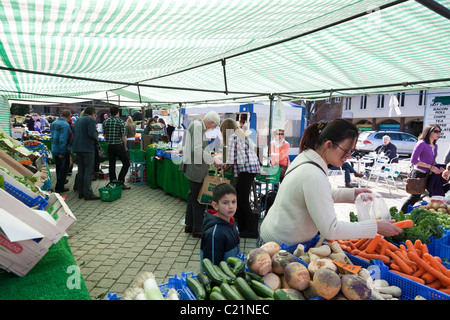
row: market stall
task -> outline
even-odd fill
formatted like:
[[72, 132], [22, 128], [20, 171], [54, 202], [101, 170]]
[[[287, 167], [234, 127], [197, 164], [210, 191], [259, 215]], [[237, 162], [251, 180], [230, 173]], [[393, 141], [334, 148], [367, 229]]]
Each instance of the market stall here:
[[[77, 266], [67, 241], [67, 231], [77, 220], [65, 202], [64, 198], [57, 193], [49, 193], [49, 177], [48, 164], [42, 150], [43, 143], [23, 145], [2, 131], [0, 147], [0, 201], [3, 205], [0, 209], [0, 272], [0, 299], [29, 300], [51, 299], [60, 300], [90, 299], [86, 286]], [[26, 163], [22, 159], [29, 159]]]

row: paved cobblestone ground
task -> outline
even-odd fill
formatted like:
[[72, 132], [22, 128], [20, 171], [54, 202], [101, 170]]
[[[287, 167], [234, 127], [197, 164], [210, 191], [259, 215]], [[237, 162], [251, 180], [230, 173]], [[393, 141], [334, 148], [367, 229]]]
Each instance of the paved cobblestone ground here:
[[[78, 220], [68, 232], [70, 245], [75, 259], [80, 268], [92, 299], [103, 299], [108, 292], [122, 294], [130, 285], [137, 273], [147, 271], [154, 273], [158, 283], [166, 283], [170, 277], [183, 272], [199, 273], [200, 261], [199, 257], [200, 247], [200, 240], [185, 233], [183, 225], [186, 201], [166, 194], [160, 189], [153, 190], [146, 185], [131, 185], [131, 190], [123, 190], [121, 199], [111, 202], [78, 200], [78, 194], [72, 190], [76, 167], [68, 185], [72, 191], [67, 193], [66, 202]], [[383, 196], [388, 206], [401, 206], [407, 194], [402, 190], [389, 193], [385, 186], [372, 182], [369, 187]], [[338, 204], [335, 208], [340, 219], [348, 220], [348, 213], [355, 210], [354, 204]], [[241, 250], [244, 254], [256, 246], [256, 239], [241, 239]], [[99, 179], [93, 182], [93, 188], [98, 196], [98, 188], [105, 186], [108, 181]], [[342, 175], [331, 179], [332, 184], [339, 186], [344, 184]], [[52, 173], [54, 177], [54, 165], [50, 165]]]

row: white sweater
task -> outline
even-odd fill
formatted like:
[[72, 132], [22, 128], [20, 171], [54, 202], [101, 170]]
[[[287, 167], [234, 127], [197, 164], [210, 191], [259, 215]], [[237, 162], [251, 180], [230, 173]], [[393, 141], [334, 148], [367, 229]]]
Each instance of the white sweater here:
[[355, 189], [349, 188], [331, 188], [327, 175], [319, 168], [312, 164], [304, 164], [295, 169], [298, 164], [308, 161], [312, 161], [318, 164], [328, 173], [328, 169], [325, 162], [319, 154], [313, 150], [306, 150], [296, 157], [289, 167], [287, 172], [293, 169], [283, 180], [278, 191], [276, 198], [261, 226], [260, 233], [261, 237], [264, 242], [272, 241], [290, 246], [311, 240], [319, 231], [321, 236], [331, 240], [365, 238], [373, 238], [377, 233], [377, 225], [375, 221], [354, 222], [338, 221], [334, 207], [334, 203], [354, 203]]

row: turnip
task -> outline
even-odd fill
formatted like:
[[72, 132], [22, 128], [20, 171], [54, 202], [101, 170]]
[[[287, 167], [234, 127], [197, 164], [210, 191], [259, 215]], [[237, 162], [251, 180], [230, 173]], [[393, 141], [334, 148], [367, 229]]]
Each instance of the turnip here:
[[265, 284], [271, 288], [273, 290], [280, 289], [281, 287], [281, 281], [280, 277], [277, 274], [270, 272], [265, 275], [262, 278]]
[[314, 289], [317, 295], [327, 300], [334, 298], [338, 294], [341, 289], [341, 280], [339, 275], [334, 271], [327, 268], [323, 268], [316, 271], [313, 277], [313, 282], [312, 280], [311, 285]]
[[331, 270], [337, 274], [339, 274], [338, 269], [337, 265], [330, 259], [322, 258], [310, 262], [308, 266], [308, 270], [310, 273], [311, 277], [313, 277], [315, 273], [318, 269], [326, 268]]
[[346, 274], [342, 276], [342, 293], [350, 300], [367, 300], [371, 297], [371, 293], [372, 289], [368, 286], [366, 280], [357, 275]]
[[272, 271], [278, 274], [284, 274], [284, 270], [287, 265], [292, 262], [297, 262], [297, 258], [292, 254], [288, 252], [285, 250], [280, 250], [280, 251], [272, 256]]
[[266, 251], [271, 257], [277, 253], [281, 250], [281, 246], [278, 243], [271, 241], [272, 242], [268, 242], [262, 245], [260, 248]]
[[247, 257], [247, 265], [250, 270], [257, 274], [261, 276], [263, 276], [270, 272], [272, 268], [272, 260], [269, 254], [264, 249], [258, 248], [253, 248], [255, 249], [250, 250]]
[[311, 277], [307, 268], [302, 263], [298, 262], [292, 262], [286, 266], [284, 273], [285, 279], [290, 287], [299, 290], [303, 290], [309, 286]]

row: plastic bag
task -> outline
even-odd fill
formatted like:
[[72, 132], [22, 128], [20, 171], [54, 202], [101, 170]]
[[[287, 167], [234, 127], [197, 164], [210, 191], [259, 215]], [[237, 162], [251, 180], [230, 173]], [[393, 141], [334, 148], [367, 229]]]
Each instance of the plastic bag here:
[[376, 220], [385, 219], [391, 219], [389, 209], [380, 194], [376, 193], [362, 193], [357, 196], [355, 203], [357, 210], [358, 221]]

